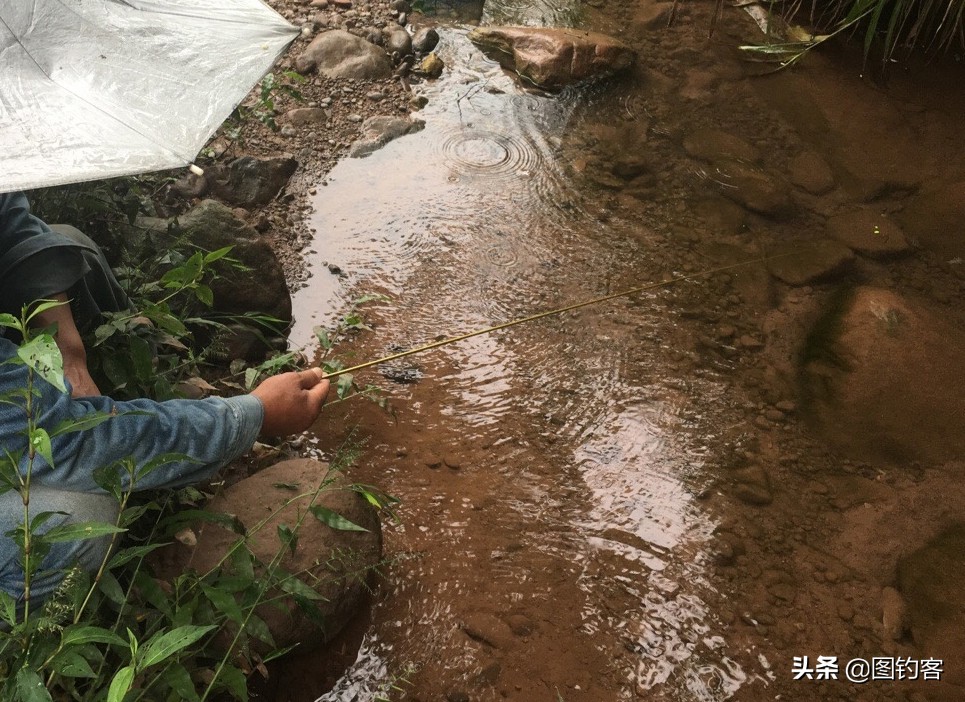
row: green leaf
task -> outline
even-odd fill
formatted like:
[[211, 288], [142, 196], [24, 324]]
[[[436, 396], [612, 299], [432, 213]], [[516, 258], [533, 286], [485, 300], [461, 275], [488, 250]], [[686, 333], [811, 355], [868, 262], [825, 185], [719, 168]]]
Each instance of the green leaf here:
[[38, 673], [32, 670], [26, 668], [22, 668], [17, 672], [16, 681], [16, 688], [18, 696], [19, 702], [52, 702], [52, 697], [45, 687]]
[[343, 399], [351, 393], [353, 387], [354, 375], [346, 373], [339, 376], [336, 385], [337, 394], [340, 399]]
[[289, 594], [296, 595], [307, 600], [324, 600], [325, 598], [304, 582], [294, 575], [291, 575], [283, 580], [277, 585], [281, 590]]
[[16, 328], [20, 328], [20, 321], [14, 316], [10, 314], [6, 313], [0, 313], [0, 327]]
[[88, 430], [93, 428], [104, 422], [119, 416], [123, 416], [131, 413], [125, 412], [117, 415], [106, 412], [95, 412], [97, 413], [86, 414], [78, 419], [72, 418], [66, 419], [57, 424], [49, 436], [54, 437], [64, 434]]
[[107, 702], [123, 702], [124, 697], [130, 689], [135, 675], [135, 670], [133, 666], [126, 666], [117, 671], [111, 682], [107, 698]]
[[252, 636], [274, 648], [275, 644], [273, 637], [266, 623], [261, 618], [254, 614], [250, 614], [245, 625], [245, 631]]
[[211, 684], [218, 684], [229, 692], [233, 698], [242, 702], [248, 702], [247, 679], [240, 669], [226, 664], [221, 668], [219, 677]]
[[126, 530], [111, 524], [96, 522], [79, 522], [60, 525], [52, 528], [43, 535], [43, 540], [48, 543], [56, 543], [95, 538], [106, 535], [120, 533]]
[[311, 513], [321, 522], [334, 529], [345, 531], [355, 531], [368, 532], [369, 530], [354, 523], [328, 508], [319, 505], [315, 505], [310, 508]]
[[50, 437], [45, 429], [38, 427], [33, 427], [29, 434], [29, 441], [32, 452], [41, 455], [50, 467], [54, 467], [51, 442]]
[[214, 300], [213, 293], [210, 287], [198, 284], [194, 291], [198, 300], [202, 302], [205, 306], [209, 307], [213, 306]]
[[320, 327], [316, 327], [314, 331], [317, 339], [324, 350], [329, 350], [332, 348], [333, 344], [327, 329]]
[[148, 382], [154, 374], [153, 353], [149, 344], [144, 338], [137, 336], [133, 336], [129, 338], [131, 357], [133, 362], [136, 375], [142, 382]]
[[205, 255], [203, 261], [205, 264], [209, 264], [222, 258], [228, 254], [233, 248], [232, 244], [211, 252]]
[[260, 374], [260, 371], [256, 368], [248, 368], [245, 370], [244, 381], [245, 389], [249, 390], [253, 389]]
[[213, 625], [205, 626], [188, 625], [179, 627], [169, 631], [156, 634], [140, 648], [140, 665], [142, 669], [157, 664], [194, 643], [218, 627]]
[[110, 561], [108, 568], [113, 569], [119, 567], [137, 558], [140, 558], [157, 549], [169, 544], [171, 542], [163, 542], [165, 543], [149, 544], [127, 548], [117, 552]]
[[95, 345], [101, 344], [115, 334], [118, 330], [117, 326], [113, 324], [102, 324], [94, 330]]
[[104, 628], [100, 627], [85, 625], [72, 625], [64, 630], [61, 639], [61, 648], [87, 643], [101, 643], [120, 646], [127, 648], [127, 642], [122, 639], [114, 632]]
[[101, 576], [99, 583], [99, 589], [109, 600], [119, 605], [124, 605], [126, 602], [126, 595], [120, 584], [116, 578], [112, 573], [105, 571]]
[[74, 649], [68, 649], [60, 652], [52, 659], [51, 664], [52, 669], [58, 674], [64, 677], [79, 678], [95, 678], [96, 676], [88, 661]]
[[181, 700], [186, 700], [189, 702], [200, 702], [200, 698], [195, 687], [195, 685], [187, 669], [181, 664], [176, 663], [168, 666], [161, 678], [160, 682], [165, 683], [176, 693]]
[[201, 587], [205, 595], [215, 608], [224, 615], [231, 621], [241, 625], [244, 620], [244, 614], [233, 595], [226, 591], [203, 583]]
[[12, 626], [16, 624], [16, 600], [10, 595], [4, 591], [0, 590], [0, 617], [8, 624]]
[[278, 524], [277, 531], [280, 542], [289, 549], [292, 555], [294, 556], [297, 548], [298, 538], [291, 528], [283, 524]]
[[50, 334], [43, 333], [38, 335], [25, 344], [18, 347], [17, 355], [25, 364], [45, 380], [63, 393], [67, 392], [64, 378], [62, 358], [59, 349]]

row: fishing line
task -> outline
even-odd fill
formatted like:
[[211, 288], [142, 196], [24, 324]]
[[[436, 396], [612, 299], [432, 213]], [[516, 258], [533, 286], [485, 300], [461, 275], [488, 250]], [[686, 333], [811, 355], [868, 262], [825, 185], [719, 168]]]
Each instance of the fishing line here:
[[800, 250], [769, 257], [757, 258], [694, 273], [675, 277], [614, 293], [521, 318], [456, 336], [439, 340], [405, 351], [325, 374], [321, 379], [329, 379], [377, 365], [452, 344], [473, 337], [505, 329], [588, 306], [689, 280], [700, 278], [756, 263], [764, 263], [769, 260], [799, 253]]

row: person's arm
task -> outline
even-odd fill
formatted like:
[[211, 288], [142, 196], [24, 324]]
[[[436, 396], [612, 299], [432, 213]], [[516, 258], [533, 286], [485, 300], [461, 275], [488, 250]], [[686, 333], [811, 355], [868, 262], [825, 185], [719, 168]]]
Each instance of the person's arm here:
[[62, 354], [64, 374], [70, 384], [72, 397], [81, 397], [98, 396], [102, 394], [90, 375], [87, 365], [87, 354], [80, 334], [76, 326], [66, 293], [60, 293], [49, 298], [64, 303], [48, 309], [33, 317], [33, 327], [44, 328], [56, 325], [55, 341]]
[[[250, 394], [226, 399], [115, 402], [108, 397], [72, 398], [40, 379], [34, 384], [40, 395], [35, 399], [37, 424], [51, 434], [66, 420], [82, 420], [97, 412], [117, 415], [91, 429], [52, 436], [53, 467], [38, 456], [33, 460], [32, 481], [66, 490], [94, 491], [99, 489], [93, 475], [95, 469], [129, 458], [139, 467], [164, 454], [184, 454], [193, 460], [176, 460], [139, 481], [136, 488], [180, 487], [210, 478], [220, 468], [250, 449], [258, 435], [281, 435], [303, 431], [318, 417], [329, 389], [329, 382], [321, 379], [321, 372], [317, 369], [296, 373], [287, 373], [267, 379]], [[26, 449], [24, 409], [10, 404], [0, 404], [0, 438], [5, 449], [12, 453]], [[0, 392], [25, 385], [27, 369], [21, 365], [0, 363]], [[0, 339], [6, 359], [16, 354], [15, 345]], [[27, 456], [21, 458], [21, 471], [26, 470]]]

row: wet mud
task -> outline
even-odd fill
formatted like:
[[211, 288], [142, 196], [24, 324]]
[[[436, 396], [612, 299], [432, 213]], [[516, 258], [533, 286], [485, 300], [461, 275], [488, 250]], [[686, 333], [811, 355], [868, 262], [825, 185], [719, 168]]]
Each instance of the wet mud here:
[[[287, 700], [628, 700], [961, 700], [963, 640], [954, 625], [959, 561], [954, 526], [965, 519], [960, 404], [963, 275], [962, 203], [950, 195], [965, 179], [961, 134], [965, 72], [956, 64], [896, 70], [884, 87], [860, 75], [860, 58], [839, 49], [812, 56], [795, 71], [772, 74], [738, 56], [737, 45], [758, 39], [753, 21], [730, 9], [708, 38], [713, 4], [681, 4], [674, 26], [663, 28], [664, 7], [616, 2], [578, 13], [582, 26], [616, 35], [641, 50], [637, 68], [624, 79], [552, 96], [525, 93], [467, 42], [465, 23], [441, 26], [445, 77], [425, 90], [424, 128], [363, 159], [343, 160], [318, 187], [312, 215], [311, 276], [296, 295], [295, 345], [310, 344], [313, 325], [329, 325], [360, 294], [377, 292], [389, 299], [365, 308], [373, 330], [353, 339], [347, 364], [595, 296], [738, 263], [743, 265], [466, 341], [357, 376], [385, 388], [392, 412], [358, 399], [332, 404], [308, 444], [323, 458], [349, 442], [363, 447], [351, 477], [400, 497], [396, 520], [385, 523], [386, 561], [369, 610], [330, 651], [293, 657], [279, 668], [266, 699]], [[849, 682], [843, 668], [851, 658], [943, 659], [942, 680]], [[838, 679], [794, 679], [794, 657], [837, 656]], [[918, 582], [925, 561], [947, 575], [938, 592]], [[835, 218], [859, 211], [873, 224], [838, 230]], [[884, 220], [901, 235], [882, 243]], [[760, 260], [777, 251], [795, 265]], [[857, 369], [882, 382], [874, 392]]]

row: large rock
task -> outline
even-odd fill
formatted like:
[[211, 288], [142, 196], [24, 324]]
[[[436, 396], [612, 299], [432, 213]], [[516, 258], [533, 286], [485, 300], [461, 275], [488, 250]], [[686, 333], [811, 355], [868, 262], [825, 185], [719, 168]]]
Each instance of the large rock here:
[[945, 183], [925, 189], [910, 200], [908, 204], [901, 213], [897, 215], [908, 234], [914, 237], [926, 248], [935, 252], [947, 260], [958, 258], [965, 258], [965, 181]]
[[167, 219], [141, 218], [138, 223], [147, 240], [136, 246], [135, 256], [147, 256], [147, 250], [161, 251], [170, 246], [179, 237], [207, 251], [212, 251], [228, 246], [233, 246], [230, 256], [240, 262], [248, 270], [237, 271], [224, 264], [219, 270], [219, 277], [212, 286], [215, 310], [227, 314], [264, 313], [281, 320], [283, 327], [292, 321], [292, 304], [282, 265], [269, 244], [246, 222], [238, 218], [230, 208], [215, 200], [204, 200], [177, 219], [177, 227], [170, 231]]
[[392, 73], [391, 63], [386, 52], [381, 48], [344, 30], [329, 30], [318, 35], [295, 60], [295, 67], [301, 73], [308, 73], [315, 70], [328, 77], [373, 80], [388, 78]]
[[[382, 556], [381, 526], [376, 512], [361, 495], [338, 481], [317, 490], [332, 477], [327, 464], [309, 459], [296, 459], [281, 462], [237, 483], [212, 500], [205, 509], [210, 512], [233, 515], [247, 532], [247, 544], [257, 563], [268, 564], [281, 554], [278, 564], [287, 573], [295, 574], [323, 598], [315, 602], [318, 616], [308, 616], [292, 598], [274, 590], [266, 594], [275, 602], [258, 606], [254, 612], [266, 623], [277, 648], [298, 645], [301, 649], [327, 642], [340, 631], [358, 609], [366, 590], [366, 582]], [[163, 571], [175, 574], [190, 569], [202, 574], [218, 566], [240, 538], [238, 534], [215, 523], [205, 523], [195, 529], [195, 545], [176, 544], [165, 556]], [[310, 510], [314, 505], [326, 508], [368, 531], [350, 531], [333, 529], [314, 517]], [[292, 548], [281, 541], [280, 532], [287, 527], [298, 534]], [[253, 647], [264, 654], [264, 646], [252, 639]], [[256, 574], [263, 573], [263, 566], [255, 565]]]
[[223, 201], [246, 208], [262, 207], [272, 201], [287, 183], [299, 165], [292, 157], [278, 157], [262, 159], [251, 156], [244, 156], [234, 160], [226, 166], [214, 166], [206, 171], [205, 176], [209, 191]]
[[876, 258], [892, 256], [908, 252], [910, 245], [897, 223], [888, 216], [871, 207], [859, 207], [832, 216], [828, 221], [828, 233], [856, 252], [867, 256]]
[[929, 699], [965, 700], [965, 671], [958, 665], [949, 665], [949, 661], [961, 661], [965, 655], [965, 524], [956, 524], [926, 545], [900, 561], [898, 569], [898, 585], [907, 606], [907, 616], [913, 638], [922, 654], [921, 658], [931, 657], [944, 660], [945, 664], [940, 686], [935, 696], [929, 695]]
[[557, 90], [575, 83], [605, 77], [629, 68], [635, 62], [636, 52], [618, 40], [603, 34], [572, 29], [512, 27], [479, 27], [469, 33], [469, 39], [506, 69], [514, 72], [523, 80], [537, 87], [549, 90]]
[[712, 162], [718, 162], [724, 160], [734, 160], [750, 162], [755, 162], [759, 160], [760, 156], [758, 149], [742, 139], [726, 132], [711, 128], [700, 128], [686, 134], [683, 140], [683, 146], [688, 155]]
[[862, 287], [836, 301], [811, 332], [803, 354], [802, 390], [811, 417], [830, 441], [845, 453], [862, 460], [899, 462], [948, 460], [965, 455], [965, 375], [965, 331], [946, 317], [882, 288]]
[[719, 187], [722, 194], [747, 209], [762, 215], [776, 219], [783, 219], [793, 212], [793, 203], [787, 183], [777, 175], [738, 161], [721, 161], [711, 178]]
[[366, 156], [381, 148], [390, 141], [406, 135], [420, 131], [425, 127], [425, 121], [405, 117], [389, 116], [371, 116], [362, 124], [360, 137], [352, 146], [349, 153], [351, 157], [361, 157]]
[[768, 251], [767, 267], [774, 276], [785, 283], [796, 286], [808, 284], [829, 278], [840, 272], [854, 259], [854, 255], [849, 248], [832, 239], [821, 238], [813, 241], [806, 240], [783, 242]]

